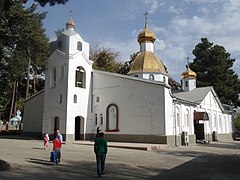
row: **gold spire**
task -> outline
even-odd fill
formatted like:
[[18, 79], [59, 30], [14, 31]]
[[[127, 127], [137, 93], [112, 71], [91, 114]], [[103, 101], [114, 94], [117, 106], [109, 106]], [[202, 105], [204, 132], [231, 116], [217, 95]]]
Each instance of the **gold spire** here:
[[70, 17], [66, 24], [66, 29], [72, 28], [75, 29], [75, 25], [76, 26], [72, 18], [72, 11], [70, 11]]
[[197, 74], [193, 71], [190, 69], [189, 65], [185, 66], [187, 67], [187, 70], [183, 72], [181, 76], [183, 78], [181, 79], [188, 78], [196, 78], [197, 76]]
[[147, 16], [149, 13], [147, 12], [144, 14], [146, 19], [145, 21], [145, 25], [144, 29], [140, 32], [137, 39], [139, 43], [144, 42], [154, 42], [156, 39], [156, 35], [149, 29], [148, 25], [148, 21]]

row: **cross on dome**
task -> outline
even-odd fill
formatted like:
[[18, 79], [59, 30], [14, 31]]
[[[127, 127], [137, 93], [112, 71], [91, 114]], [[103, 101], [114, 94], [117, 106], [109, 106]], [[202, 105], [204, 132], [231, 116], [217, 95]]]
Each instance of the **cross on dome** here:
[[76, 25], [75, 24], [72, 18], [72, 11], [69, 11], [70, 15], [70, 17], [67, 23], [66, 24], [66, 29], [70, 29], [74, 30]]

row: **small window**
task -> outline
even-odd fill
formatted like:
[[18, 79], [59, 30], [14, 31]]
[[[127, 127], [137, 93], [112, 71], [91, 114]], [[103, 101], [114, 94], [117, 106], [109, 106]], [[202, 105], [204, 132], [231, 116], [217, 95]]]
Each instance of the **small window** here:
[[99, 96], [96, 97], [96, 102], [99, 102], [100, 100]]
[[60, 77], [62, 81], [64, 77], [64, 67], [65, 66], [61, 65], [61, 72]]
[[185, 81], [185, 87], [188, 87], [188, 81]]
[[60, 97], [59, 102], [60, 103], [62, 103], [62, 95], [61, 93], [59, 99]]
[[154, 80], [154, 75], [152, 74], [150, 74], [149, 77], [150, 80]]
[[77, 44], [77, 50], [82, 51], [82, 43], [79, 41]]
[[136, 77], [138, 77], [138, 75], [133, 76]]
[[100, 117], [101, 125], [103, 125], [103, 114], [101, 114]]
[[57, 68], [53, 66], [51, 69], [51, 77], [50, 86], [51, 88], [55, 88], [56, 87], [57, 73]]
[[163, 78], [163, 82], [166, 82], [166, 79], [164, 75]]
[[97, 126], [97, 114], [95, 114], [95, 123]]
[[77, 96], [78, 95], [74, 94], [74, 103], [77, 103]]

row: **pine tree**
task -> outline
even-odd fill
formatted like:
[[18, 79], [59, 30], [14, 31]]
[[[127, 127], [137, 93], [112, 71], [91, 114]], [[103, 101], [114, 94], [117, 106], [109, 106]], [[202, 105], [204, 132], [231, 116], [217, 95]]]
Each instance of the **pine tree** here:
[[[34, 4], [28, 8], [24, 8], [24, 3], [21, 1], [5, 0], [3, 10], [1, 13], [0, 40], [0, 108], [0, 114], [5, 114], [9, 114], [10, 107], [13, 89], [14, 85], [17, 81], [18, 86], [17, 97], [16, 99], [18, 100], [17, 104], [21, 105], [20, 110], [22, 110], [22, 99], [25, 98], [26, 80], [26, 69], [28, 69], [29, 59], [31, 59], [31, 66], [43, 66], [49, 54], [49, 46], [48, 39], [45, 33], [45, 29], [43, 27], [42, 21], [45, 17], [46, 13], [36, 13], [37, 5]], [[5, 115], [5, 119], [7, 118]]]
[[231, 105], [233, 102], [233, 105], [240, 105], [240, 102], [238, 96], [240, 92], [240, 81], [237, 74], [233, 71], [232, 67], [235, 60], [231, 58], [229, 53], [225, 49], [223, 46], [215, 45], [213, 43], [209, 42], [207, 38], [201, 38], [201, 42], [196, 45], [193, 53], [195, 56], [192, 63], [190, 63], [190, 68], [197, 73], [197, 86], [200, 87], [208, 86], [212, 86], [218, 95], [222, 103]]

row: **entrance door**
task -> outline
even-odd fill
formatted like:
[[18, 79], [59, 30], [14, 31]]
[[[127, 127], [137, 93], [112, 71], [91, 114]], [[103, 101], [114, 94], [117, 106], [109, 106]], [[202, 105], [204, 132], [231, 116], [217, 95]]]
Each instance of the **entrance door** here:
[[59, 117], [55, 117], [54, 122], [54, 132], [57, 130], [59, 130], [60, 118]]
[[194, 127], [196, 138], [196, 140], [204, 140], [205, 139], [204, 136], [204, 124], [194, 123]]
[[81, 120], [80, 122], [80, 118], [78, 115], [75, 119], [75, 140], [80, 140], [80, 129], [81, 123], [80, 125]]

